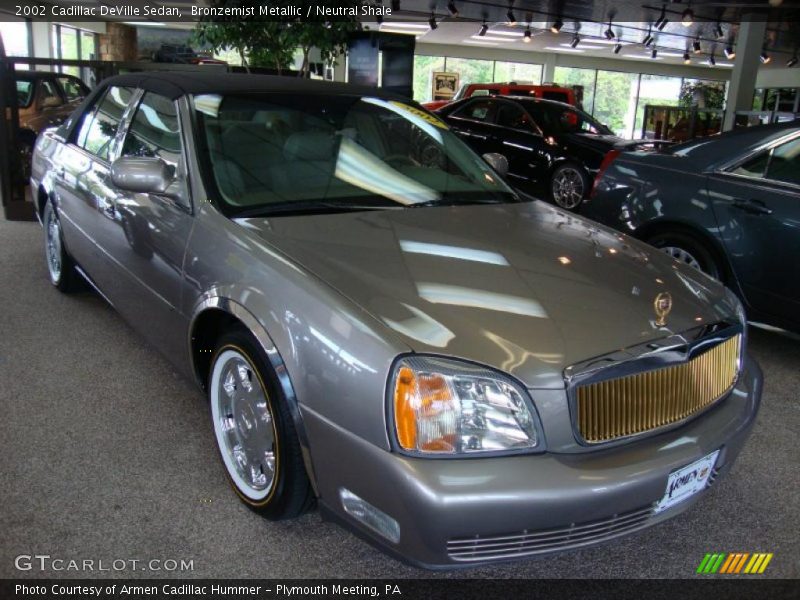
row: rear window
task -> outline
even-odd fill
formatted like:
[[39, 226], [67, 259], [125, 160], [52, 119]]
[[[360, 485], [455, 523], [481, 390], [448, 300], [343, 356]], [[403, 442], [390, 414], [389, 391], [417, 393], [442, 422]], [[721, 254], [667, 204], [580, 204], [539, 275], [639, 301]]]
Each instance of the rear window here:
[[560, 102], [569, 103], [569, 95], [565, 92], [544, 91], [542, 94], [542, 98], [549, 100], [559, 101]]

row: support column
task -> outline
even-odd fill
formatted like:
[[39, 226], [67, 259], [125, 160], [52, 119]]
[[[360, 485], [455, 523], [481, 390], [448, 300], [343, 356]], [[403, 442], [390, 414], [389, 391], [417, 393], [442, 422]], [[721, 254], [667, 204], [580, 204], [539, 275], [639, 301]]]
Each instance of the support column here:
[[554, 82], [555, 78], [556, 54], [551, 52], [546, 55], [543, 66], [542, 77], [542, 83], [550, 83]]
[[740, 25], [736, 48], [736, 55], [726, 98], [726, 109], [723, 127], [723, 132], [733, 129], [735, 118], [735, 111], [740, 110], [751, 110], [757, 75], [760, 62], [759, 57], [764, 45], [766, 26], [766, 22], [747, 19], [756, 19], [755, 15], [744, 15], [743, 20]]

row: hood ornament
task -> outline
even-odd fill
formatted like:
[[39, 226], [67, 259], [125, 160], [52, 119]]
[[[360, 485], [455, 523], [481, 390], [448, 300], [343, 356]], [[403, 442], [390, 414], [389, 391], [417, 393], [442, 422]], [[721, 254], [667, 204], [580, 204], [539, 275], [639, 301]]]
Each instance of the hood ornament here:
[[667, 292], [662, 292], [657, 295], [654, 301], [654, 308], [657, 318], [655, 323], [658, 327], [662, 327], [666, 326], [666, 319], [672, 309], [672, 296]]

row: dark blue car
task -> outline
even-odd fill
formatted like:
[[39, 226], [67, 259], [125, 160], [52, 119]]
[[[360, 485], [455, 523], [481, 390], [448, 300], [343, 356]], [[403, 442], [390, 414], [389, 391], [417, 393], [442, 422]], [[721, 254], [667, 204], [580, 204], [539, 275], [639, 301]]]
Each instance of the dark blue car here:
[[596, 178], [593, 191], [582, 207], [582, 214], [648, 242], [670, 254], [676, 259], [694, 266], [731, 287], [745, 303], [750, 319], [800, 332], [800, 120], [789, 123], [750, 128], [677, 145], [660, 152], [609, 152]]

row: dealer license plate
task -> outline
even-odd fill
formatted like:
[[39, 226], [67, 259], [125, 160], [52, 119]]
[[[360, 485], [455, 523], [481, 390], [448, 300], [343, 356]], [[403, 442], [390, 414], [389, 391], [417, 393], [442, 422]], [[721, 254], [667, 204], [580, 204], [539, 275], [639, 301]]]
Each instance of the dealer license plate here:
[[718, 450], [691, 464], [681, 468], [671, 473], [668, 478], [665, 494], [655, 508], [657, 514], [687, 499], [705, 488], [719, 454]]

